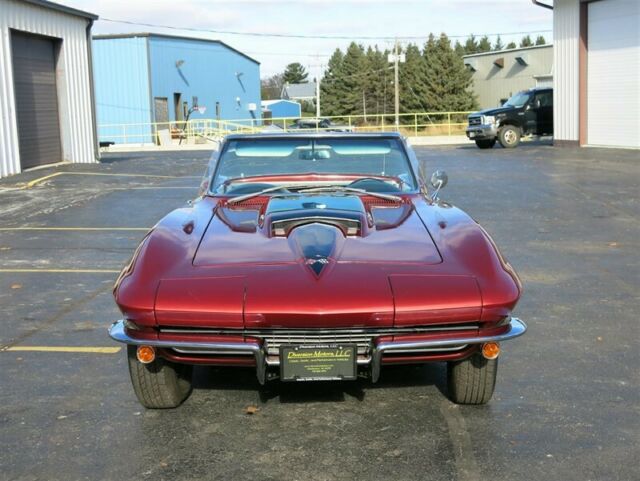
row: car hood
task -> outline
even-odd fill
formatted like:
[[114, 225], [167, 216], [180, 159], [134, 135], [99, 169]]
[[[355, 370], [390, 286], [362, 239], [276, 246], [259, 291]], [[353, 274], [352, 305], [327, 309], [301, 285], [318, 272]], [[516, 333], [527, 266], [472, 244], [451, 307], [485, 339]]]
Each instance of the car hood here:
[[490, 108], [482, 110], [471, 115], [477, 116], [482, 115], [491, 115], [493, 116], [509, 112], [515, 110], [515, 108], [513, 107], [499, 107], [497, 108]]
[[333, 196], [314, 196], [271, 199], [265, 203], [230, 205], [220, 205], [203, 235], [193, 262], [194, 266], [218, 266], [236, 264], [305, 264], [318, 271], [326, 258], [331, 263], [376, 262], [417, 262], [431, 264], [443, 261], [427, 229], [415, 211], [411, 202], [405, 200], [398, 202], [370, 197], [364, 200], [355, 195]]
[[158, 288], [155, 307], [157, 322], [162, 325], [211, 325], [252, 328], [305, 327], [387, 327], [417, 319], [434, 323], [459, 318], [460, 322], [478, 319], [482, 300], [474, 277], [425, 275], [424, 268], [442, 263], [442, 258], [428, 230], [410, 200], [404, 199], [399, 202], [371, 197], [342, 195], [280, 198], [219, 205], [202, 237], [193, 261], [193, 268], [198, 274], [188, 279], [162, 279]]

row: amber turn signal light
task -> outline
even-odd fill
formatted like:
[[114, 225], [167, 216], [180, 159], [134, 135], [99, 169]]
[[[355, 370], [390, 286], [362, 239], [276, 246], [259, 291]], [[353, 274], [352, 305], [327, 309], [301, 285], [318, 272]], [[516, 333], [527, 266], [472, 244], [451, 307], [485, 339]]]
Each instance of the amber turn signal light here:
[[482, 345], [482, 354], [484, 358], [491, 360], [495, 359], [499, 356], [500, 352], [500, 347], [499, 343], [495, 342], [488, 342]]
[[155, 360], [155, 349], [150, 346], [140, 345], [137, 349], [137, 353], [136, 351], [138, 361], [144, 364], [149, 364]]

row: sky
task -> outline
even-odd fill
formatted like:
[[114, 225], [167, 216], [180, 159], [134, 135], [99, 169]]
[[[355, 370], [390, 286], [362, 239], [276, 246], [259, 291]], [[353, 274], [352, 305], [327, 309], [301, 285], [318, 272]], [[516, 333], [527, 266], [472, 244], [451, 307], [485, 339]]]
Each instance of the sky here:
[[[532, 37], [542, 33], [549, 43], [552, 39], [552, 11], [533, 5], [529, 0], [266, 0], [54, 0], [98, 15], [103, 19], [96, 22], [93, 29], [94, 34], [133, 32], [155, 32], [221, 40], [261, 62], [261, 74], [263, 78], [283, 71], [288, 62], [301, 62], [313, 76], [321, 72], [332, 52], [338, 47], [344, 49], [353, 40], [366, 45], [378, 45], [381, 49], [393, 47], [393, 37], [417, 37], [412, 40], [402, 39], [422, 44], [430, 32], [437, 34], [444, 32], [451, 36], [481, 35], [508, 32], [533, 32]], [[219, 30], [259, 34], [347, 37], [341, 38], [308, 39], [227, 34], [182, 29]], [[173, 28], [163, 28], [113, 22], [106, 19], [166, 26]], [[512, 40], [519, 41], [523, 34], [501, 35], [505, 44]]]

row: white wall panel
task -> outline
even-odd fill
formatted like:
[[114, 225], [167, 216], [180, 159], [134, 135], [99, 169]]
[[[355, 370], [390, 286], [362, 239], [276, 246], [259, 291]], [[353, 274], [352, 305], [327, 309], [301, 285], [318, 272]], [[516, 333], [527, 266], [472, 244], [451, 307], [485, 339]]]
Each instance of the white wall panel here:
[[58, 73], [59, 109], [61, 113], [61, 131], [64, 160], [76, 163], [85, 163], [96, 162], [97, 153], [95, 148], [90, 85], [90, 71], [86, 30], [89, 20], [85, 18], [14, 0], [0, 0], [0, 177], [20, 172], [20, 165], [13, 85], [12, 58], [10, 44], [10, 29], [62, 39], [61, 58], [57, 66]]
[[588, 9], [588, 52], [587, 99], [588, 127], [587, 144], [594, 145], [640, 148], [640, 3], [636, 0], [605, 0], [589, 4]]
[[579, 137], [579, 45], [580, 27], [579, 23], [580, 7], [578, 0], [557, 0], [553, 3], [554, 7], [553, 35], [554, 39], [554, 140], [578, 141]]

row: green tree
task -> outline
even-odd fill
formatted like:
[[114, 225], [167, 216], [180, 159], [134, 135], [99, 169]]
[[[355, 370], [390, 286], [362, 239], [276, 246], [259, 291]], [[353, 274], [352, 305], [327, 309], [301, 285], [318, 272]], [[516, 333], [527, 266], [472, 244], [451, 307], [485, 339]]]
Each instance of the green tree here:
[[455, 52], [460, 56], [466, 55], [465, 47], [457, 40], [456, 40], [454, 48]]
[[343, 93], [343, 87], [341, 83], [341, 79], [343, 75], [343, 68], [344, 54], [340, 49], [336, 49], [330, 58], [322, 80], [320, 86], [320, 95], [321, 113], [324, 115], [341, 115], [341, 97]]
[[342, 64], [342, 75], [339, 82], [341, 84], [342, 96], [340, 100], [341, 106], [341, 112], [337, 115], [344, 114], [349, 114], [354, 115], [363, 113], [363, 93], [366, 89], [366, 83], [368, 67], [368, 63], [363, 46], [353, 42], [347, 48]]
[[427, 102], [429, 91], [427, 81], [427, 68], [425, 59], [419, 47], [413, 44], [408, 44], [404, 53], [405, 53], [405, 62], [401, 63], [399, 67], [400, 103], [400, 110], [402, 113], [423, 112], [428, 109]]
[[505, 47], [501, 39], [500, 35], [498, 35], [496, 39], [495, 43], [493, 46], [493, 50], [496, 51], [503, 50]]
[[464, 45], [465, 54], [471, 54], [478, 53], [478, 43], [474, 35], [472, 33], [467, 39]]
[[517, 48], [517, 46], [515, 42], [512, 41], [507, 44], [506, 49], [513, 49]]
[[492, 50], [492, 46], [488, 36], [486, 36], [486, 35], [482, 37], [478, 43], [478, 52], [488, 52]]
[[540, 35], [536, 38], [535, 45], [544, 45], [546, 44], [546, 40], [545, 40], [544, 36]]
[[283, 77], [284, 82], [291, 84], [304, 83], [308, 83], [308, 74], [305, 68], [299, 62], [295, 62], [287, 65], [284, 72]]
[[392, 83], [393, 73], [390, 68], [388, 60], [388, 51], [381, 51], [376, 45], [374, 48], [368, 47], [366, 54], [368, 65], [368, 69], [366, 77], [366, 86], [365, 90], [367, 113], [383, 114], [393, 111], [393, 87]]
[[436, 40], [432, 34], [424, 46], [423, 55], [425, 60], [427, 92], [425, 106], [430, 111], [464, 111], [474, 109], [476, 105], [475, 98], [471, 89], [472, 83], [472, 73], [466, 68], [462, 59], [451, 46], [450, 40], [444, 33]]
[[533, 42], [530, 36], [528, 34], [521, 39], [520, 46], [520, 48], [533, 46]]

